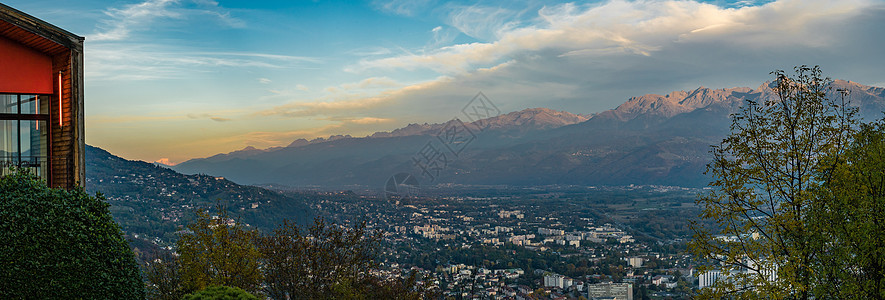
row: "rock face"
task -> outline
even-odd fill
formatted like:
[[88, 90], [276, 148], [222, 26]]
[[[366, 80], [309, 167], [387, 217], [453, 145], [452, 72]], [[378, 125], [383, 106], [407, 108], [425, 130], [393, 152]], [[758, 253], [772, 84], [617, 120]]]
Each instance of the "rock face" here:
[[670, 118], [677, 115], [714, 105], [733, 106], [739, 106], [748, 95], [757, 94], [762, 94], [764, 90], [770, 89], [764, 84], [755, 90], [745, 87], [739, 87], [728, 89], [712, 89], [701, 87], [693, 91], [675, 91], [665, 95], [650, 94], [632, 98], [615, 109], [601, 113], [622, 121], [629, 121], [640, 116]]
[[514, 112], [475, 122], [473, 124], [479, 126], [481, 125], [489, 129], [502, 129], [527, 128], [540, 130], [551, 129], [583, 122], [589, 119], [589, 116], [575, 114], [563, 111], [558, 111], [546, 108], [533, 108]]
[[[305, 185], [342, 186], [356, 185], [379, 186], [392, 174], [403, 172], [421, 175], [421, 184], [495, 184], [518, 185], [572, 184], [585, 185], [659, 184], [688, 186], [705, 186], [709, 180], [702, 173], [709, 159], [709, 145], [719, 142], [729, 129], [731, 114], [748, 101], [762, 102], [777, 99], [770, 81], [755, 88], [741, 87], [725, 89], [698, 88], [692, 91], [675, 91], [665, 95], [646, 95], [632, 98], [616, 108], [590, 116], [542, 108], [532, 108], [464, 124], [473, 134], [472, 138], [463, 141], [464, 151], [448, 153], [444, 164], [429, 175], [417, 166], [416, 158], [429, 142], [435, 141], [443, 128], [461, 124], [454, 120], [441, 124], [410, 124], [406, 127], [361, 138], [345, 136], [295, 141], [288, 147], [259, 150], [246, 149], [202, 159], [194, 159], [175, 166], [176, 170], [186, 173], [202, 173], [225, 177], [239, 183], [248, 184], [276, 183], [295, 186]], [[833, 99], [841, 99], [840, 89], [850, 91], [850, 105], [860, 108], [860, 115], [867, 120], [880, 119], [885, 108], [885, 89], [836, 79], [827, 95]]]

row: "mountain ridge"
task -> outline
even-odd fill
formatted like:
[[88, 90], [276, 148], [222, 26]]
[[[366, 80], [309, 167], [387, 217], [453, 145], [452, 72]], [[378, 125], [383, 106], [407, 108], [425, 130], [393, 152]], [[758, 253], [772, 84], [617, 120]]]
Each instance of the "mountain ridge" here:
[[202, 208], [207, 209], [218, 203], [226, 206], [246, 223], [264, 230], [269, 230], [283, 219], [288, 219], [302, 225], [308, 224], [315, 215], [305, 198], [295, 199], [267, 189], [236, 184], [224, 178], [206, 175], [184, 175], [165, 167], [143, 161], [129, 160], [116, 156], [106, 150], [86, 144], [86, 174], [85, 189], [91, 194], [101, 192], [111, 206], [110, 211], [125, 233], [144, 239], [156, 240], [160, 244], [167, 244], [177, 239], [176, 232], [189, 223], [193, 216], [193, 209]]
[[[516, 184], [520, 185], [569, 184], [593, 185], [658, 184], [689, 186], [703, 186], [709, 180], [702, 175], [704, 167], [709, 160], [709, 145], [717, 143], [728, 131], [730, 120], [728, 116], [748, 101], [763, 101], [776, 99], [770, 81], [756, 88], [742, 87], [715, 89], [702, 87], [689, 91], [676, 91], [661, 95], [654, 94], [632, 97], [616, 108], [593, 115], [583, 115], [540, 108], [527, 109], [465, 124], [473, 135], [463, 153], [450, 153], [443, 168], [430, 176], [416, 167], [415, 159], [422, 149], [435, 141], [442, 128], [459, 124], [455, 120], [437, 124], [411, 124], [398, 129], [361, 138], [347, 137], [307, 144], [190, 160], [173, 168], [185, 173], [202, 173], [222, 175], [238, 182], [253, 184], [273, 183], [291, 185], [376, 185], [386, 179], [384, 174], [400, 172], [423, 173], [426, 184], [466, 183], [475, 184]], [[838, 89], [851, 90], [852, 106], [858, 107], [864, 117], [880, 118], [885, 104], [885, 89], [863, 85], [843, 80], [834, 80], [827, 96], [839, 97]]]

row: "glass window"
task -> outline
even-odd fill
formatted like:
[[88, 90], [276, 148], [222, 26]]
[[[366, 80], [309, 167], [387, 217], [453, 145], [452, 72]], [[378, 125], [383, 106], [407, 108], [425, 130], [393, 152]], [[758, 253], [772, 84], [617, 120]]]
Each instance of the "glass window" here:
[[[39, 102], [38, 96], [34, 95], [23, 95], [20, 102], [21, 114], [39, 114], [38, 110], [38, 106]], [[46, 112], [44, 109], [44, 113]]]
[[0, 94], [0, 168], [0, 174], [10, 173], [10, 167], [18, 167], [42, 178], [48, 178], [49, 171], [48, 164], [49, 127], [48, 122], [47, 96], [29, 95]]
[[18, 95], [8, 95], [0, 94], [0, 113], [6, 113], [17, 114], [18, 112], [17, 99]]

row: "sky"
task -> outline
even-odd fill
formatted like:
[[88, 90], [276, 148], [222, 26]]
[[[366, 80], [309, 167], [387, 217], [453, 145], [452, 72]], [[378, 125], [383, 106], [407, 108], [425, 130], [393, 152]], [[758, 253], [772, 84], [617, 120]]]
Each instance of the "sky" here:
[[86, 143], [126, 158], [171, 163], [233, 151], [249, 146], [261, 148], [284, 146], [296, 139], [348, 134], [356, 137], [403, 127], [410, 123], [441, 123], [458, 116], [461, 109], [480, 91], [504, 113], [538, 107], [588, 114], [614, 108], [630, 97], [699, 88], [755, 87], [772, 78], [769, 72], [801, 65], [820, 65], [826, 76], [885, 87], [885, 1], [858, 0], [696, 1], [619, 0], [576, 2], [532, 0], [474, 1], [395, 0], [391, 1], [53, 0], [1, 0], [6, 4], [85, 38]]

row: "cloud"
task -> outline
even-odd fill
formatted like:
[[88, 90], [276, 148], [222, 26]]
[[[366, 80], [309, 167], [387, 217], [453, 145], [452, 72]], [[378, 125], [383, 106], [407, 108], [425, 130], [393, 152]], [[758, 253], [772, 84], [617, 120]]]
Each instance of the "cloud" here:
[[424, 83], [428, 88], [400, 93], [389, 101], [413, 115], [458, 109], [459, 101], [481, 91], [511, 110], [542, 106], [582, 113], [590, 113], [613, 108], [630, 97], [650, 93], [665, 93], [679, 89], [692, 90], [699, 86], [720, 87], [748, 86], [755, 87], [769, 78], [769, 71], [805, 64], [822, 66], [828, 76], [871, 83], [885, 82], [885, 76], [874, 62], [885, 60], [885, 39], [878, 38], [885, 23], [885, 3], [878, 1], [854, 0], [845, 1], [803, 0], [760, 1], [725, 7], [693, 1], [613, 1], [590, 4], [566, 4], [547, 6], [537, 10], [528, 22], [524, 15], [515, 21], [500, 20], [492, 27], [496, 37], [486, 41], [441, 46], [434, 49], [361, 60], [346, 70], [357, 73], [430, 70], [445, 75], [444, 79]]
[[434, 1], [430, 0], [376, 0], [371, 3], [376, 9], [393, 14], [407, 16], [412, 16], [429, 7]]
[[520, 13], [506, 8], [476, 5], [470, 6], [454, 6], [450, 14], [448, 22], [452, 27], [456, 28], [466, 35], [483, 40], [489, 40], [497, 38], [501, 35], [514, 28], [518, 25], [516, 18]]
[[376, 56], [389, 55], [393, 53], [389, 48], [381, 47], [363, 47], [355, 49], [346, 52], [350, 54], [357, 56]]
[[461, 32], [454, 28], [449, 26], [445, 27], [441, 26], [437, 26], [431, 30], [432, 35], [432, 39], [422, 52], [431, 51], [441, 46], [449, 45], [458, 37]]
[[194, 51], [190, 49], [182, 49], [170, 46], [129, 44], [99, 44], [86, 49], [88, 58], [86, 71], [88, 79], [97, 81], [106, 80], [143, 80], [166, 79], [180, 79], [189, 78], [191, 74], [213, 68], [260, 68], [271, 69], [294, 68], [303, 68], [307, 65], [319, 63], [320, 60], [310, 57], [294, 56], [260, 53]]
[[96, 32], [86, 38], [91, 41], [119, 41], [127, 39], [136, 31], [147, 31], [160, 20], [164, 19], [181, 20], [200, 15], [207, 15], [220, 21], [230, 27], [243, 27], [246, 23], [229, 15], [216, 1], [195, 0], [191, 1], [181, 0], [147, 0], [141, 3], [125, 5], [121, 8], [109, 8], [104, 13], [108, 19], [101, 24]]
[[651, 55], [668, 48], [676, 48], [687, 43], [715, 43], [722, 42], [739, 47], [755, 47], [775, 49], [786, 47], [816, 47], [826, 43], [829, 36], [823, 36], [815, 29], [832, 22], [843, 22], [873, 4], [867, 1], [842, 1], [838, 2], [785, 0], [760, 6], [727, 9], [708, 4], [689, 1], [626, 1], [617, 0], [593, 5], [562, 4], [539, 9], [533, 23], [518, 27], [519, 22], [507, 20], [516, 14], [505, 9], [475, 6], [463, 7], [452, 13], [450, 23], [464, 33], [475, 37], [492, 39], [492, 41], [444, 46], [424, 54], [410, 54], [363, 61], [347, 70], [358, 72], [370, 69], [428, 69], [444, 73], [461, 73], [496, 64], [523, 55], [531, 55], [584, 56], [589, 59], [602, 59], [613, 56]]
[[258, 82], [264, 84], [268, 84], [272, 83], [272, 80], [271, 80], [267, 78], [258, 78]]
[[339, 118], [329, 118], [326, 120], [336, 121], [344, 123], [353, 124], [364, 125], [373, 124], [390, 123], [394, 121], [394, 119], [388, 118], [365, 117], [357, 118], [343, 118], [337, 117]]
[[122, 116], [118, 115], [114, 116], [100, 115], [90, 115], [86, 117], [87, 119], [86, 126], [89, 127], [98, 125], [103, 126], [110, 124], [116, 124], [129, 123], [142, 122], [163, 121], [180, 120], [186, 118], [185, 116], [157, 116], [135, 115], [126, 115]]
[[177, 164], [173, 162], [168, 158], [161, 158], [157, 160], [156, 159], [155, 163], [164, 164], [162, 165], [173, 166]]
[[149, 0], [141, 3], [128, 5], [121, 9], [111, 8], [104, 12], [110, 19], [101, 26], [104, 31], [95, 33], [87, 37], [92, 41], [115, 40], [122, 40], [127, 38], [135, 27], [141, 27], [159, 18], [182, 18], [181, 14], [170, 9], [174, 5], [179, 2], [176, 0]]
[[341, 84], [340, 87], [346, 90], [361, 89], [386, 88], [397, 87], [402, 85], [394, 80], [388, 77], [371, 77], [361, 81], [357, 83], [349, 83]]
[[496, 37], [488, 41], [447, 45], [421, 52], [361, 60], [345, 69], [352, 73], [430, 70], [450, 77], [434, 90], [440, 95], [403, 94], [397, 103], [422, 103], [429, 106], [433, 99], [458, 99], [466, 86], [482, 90], [487, 94], [504, 95], [507, 100], [519, 107], [551, 106], [577, 112], [591, 112], [612, 108], [632, 96], [705, 86], [720, 87], [755, 86], [768, 79], [768, 72], [803, 64], [821, 65], [830, 76], [872, 82], [885, 82], [885, 76], [869, 62], [885, 60], [885, 54], [875, 49], [885, 48], [885, 40], [878, 38], [885, 23], [885, 3], [878, 1], [854, 0], [836, 2], [821, 0], [782, 0], [754, 6], [724, 7], [693, 1], [629, 1], [613, 0], [594, 4], [565, 4], [542, 7], [527, 20], [525, 15], [514, 21], [500, 20], [493, 26]]
[[273, 116], [273, 115], [290, 118], [302, 117], [346, 115], [358, 112], [360, 110], [369, 109], [388, 104], [391, 98], [383, 96], [365, 97], [367, 95], [357, 94], [355, 95], [346, 95], [340, 99], [331, 101], [327, 100], [322, 100], [306, 102], [295, 102], [275, 107], [271, 109], [262, 111], [257, 114], [267, 116]]
[[388, 89], [376, 92], [363, 90], [375, 87], [386, 87], [401, 86], [400, 84], [386, 77], [377, 78], [373, 77], [366, 79], [354, 84], [343, 84], [338, 87], [330, 87], [325, 90], [330, 94], [308, 101], [295, 101], [258, 112], [256, 116], [277, 116], [287, 118], [296, 118], [322, 116], [334, 118], [341, 120], [365, 113], [370, 110], [376, 110], [394, 105], [403, 95], [419, 91], [439, 83], [444, 77], [426, 82], [404, 86], [394, 89]]
[[207, 119], [218, 122], [226, 122], [231, 121], [234, 119], [224, 117], [220, 117], [212, 114], [205, 113], [203, 114], [187, 114], [186, 116], [190, 119]]

